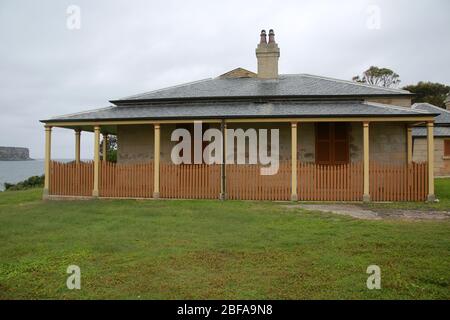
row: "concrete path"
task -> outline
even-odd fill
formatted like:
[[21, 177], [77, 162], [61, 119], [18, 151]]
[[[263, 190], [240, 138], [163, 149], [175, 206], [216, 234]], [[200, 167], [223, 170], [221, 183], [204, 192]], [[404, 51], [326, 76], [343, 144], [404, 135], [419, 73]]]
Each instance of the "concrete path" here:
[[285, 207], [289, 209], [295, 209], [297, 208], [312, 211], [318, 211], [350, 216], [359, 219], [371, 220], [392, 219], [417, 220], [439, 220], [450, 219], [450, 212], [444, 211], [428, 211], [416, 210], [394, 209], [369, 209], [357, 204], [298, 204], [294, 205], [286, 205]]

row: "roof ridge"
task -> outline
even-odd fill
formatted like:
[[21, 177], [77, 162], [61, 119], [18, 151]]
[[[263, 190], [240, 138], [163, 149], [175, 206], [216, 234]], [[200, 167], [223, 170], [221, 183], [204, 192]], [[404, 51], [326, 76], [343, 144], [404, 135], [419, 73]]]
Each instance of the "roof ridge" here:
[[[323, 76], [302, 73], [297, 75], [300, 75], [327, 80], [332, 81], [340, 82], [354, 85], [367, 87], [370, 88], [375, 88], [388, 91], [402, 93], [410, 93], [409, 91], [401, 89], [389, 88], [363, 83], [347, 80], [340, 79]], [[290, 75], [294, 75], [296, 74], [292, 74]]]
[[75, 113], [65, 114], [57, 116], [54, 116], [49, 119], [56, 119], [66, 117], [74, 116], [88, 113], [98, 111], [114, 108], [116, 106], [109, 106], [107, 107], [97, 108]]
[[171, 89], [177, 88], [194, 84], [207, 81], [209, 80], [213, 80], [213, 78], [209, 77], [211, 78], [206, 78], [194, 81], [184, 83], [167, 87], [162, 88], [141, 93], [133, 95], [118, 99], [119, 100], [126, 100], [133, 99], [136, 97], [144, 95], [149, 94], [155, 93]]

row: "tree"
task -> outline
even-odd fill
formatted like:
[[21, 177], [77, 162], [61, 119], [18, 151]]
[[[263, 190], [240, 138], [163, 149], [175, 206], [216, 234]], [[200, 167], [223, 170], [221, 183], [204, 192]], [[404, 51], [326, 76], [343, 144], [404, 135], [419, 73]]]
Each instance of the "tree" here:
[[379, 68], [375, 66], [371, 66], [368, 70], [364, 71], [361, 77], [358, 75], [352, 78], [353, 81], [357, 82], [386, 87], [396, 87], [400, 82], [399, 75], [390, 69], [386, 68]]
[[425, 82], [421, 81], [414, 85], [409, 85], [402, 88], [402, 89], [407, 90], [415, 94], [415, 95], [412, 99], [412, 103], [422, 102], [426, 102], [440, 107], [445, 108], [444, 102], [447, 96], [450, 92], [450, 86], [439, 83]]
[[[113, 135], [108, 135], [107, 152], [107, 161], [114, 162], [118, 161], [117, 160], [117, 136]], [[102, 138], [102, 141], [100, 143], [100, 150], [103, 150], [103, 145], [104, 141]]]

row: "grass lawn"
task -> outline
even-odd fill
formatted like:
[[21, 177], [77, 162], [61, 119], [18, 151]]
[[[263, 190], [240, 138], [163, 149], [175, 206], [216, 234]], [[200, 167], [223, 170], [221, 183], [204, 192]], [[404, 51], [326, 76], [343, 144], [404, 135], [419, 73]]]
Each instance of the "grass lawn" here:
[[[156, 299], [266, 299], [322, 299], [450, 299], [450, 221], [408, 221], [394, 220], [376, 221], [358, 220], [343, 216], [284, 208], [281, 203], [225, 201], [148, 201], [121, 200], [46, 202], [40, 200], [41, 190], [34, 190], [0, 193], [0, 299], [34, 298], [91, 299], [97, 298]], [[66, 289], [66, 267], [72, 263], [81, 267], [81, 290]], [[381, 267], [381, 290], [368, 290], [366, 269], [371, 263]], [[438, 195], [442, 203], [450, 201], [450, 180], [441, 180]]]
[[403, 202], [381, 203], [371, 203], [366, 206], [374, 208], [401, 209], [409, 209], [432, 210], [441, 210], [450, 211], [450, 178], [439, 178], [435, 180], [435, 189], [436, 197], [439, 201], [434, 203], [416, 202]]

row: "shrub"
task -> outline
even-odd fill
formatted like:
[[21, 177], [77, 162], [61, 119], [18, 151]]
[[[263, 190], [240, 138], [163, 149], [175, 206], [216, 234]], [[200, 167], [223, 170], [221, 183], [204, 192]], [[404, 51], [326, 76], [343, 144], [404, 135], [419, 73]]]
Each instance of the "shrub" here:
[[19, 182], [15, 184], [7, 183], [4, 184], [6, 192], [7, 191], [12, 191], [23, 190], [38, 187], [43, 187], [44, 183], [44, 175], [40, 176], [33, 176], [23, 181]]
[[117, 161], [117, 150], [108, 150], [107, 155], [107, 159], [109, 162], [113, 162], [116, 163]]

